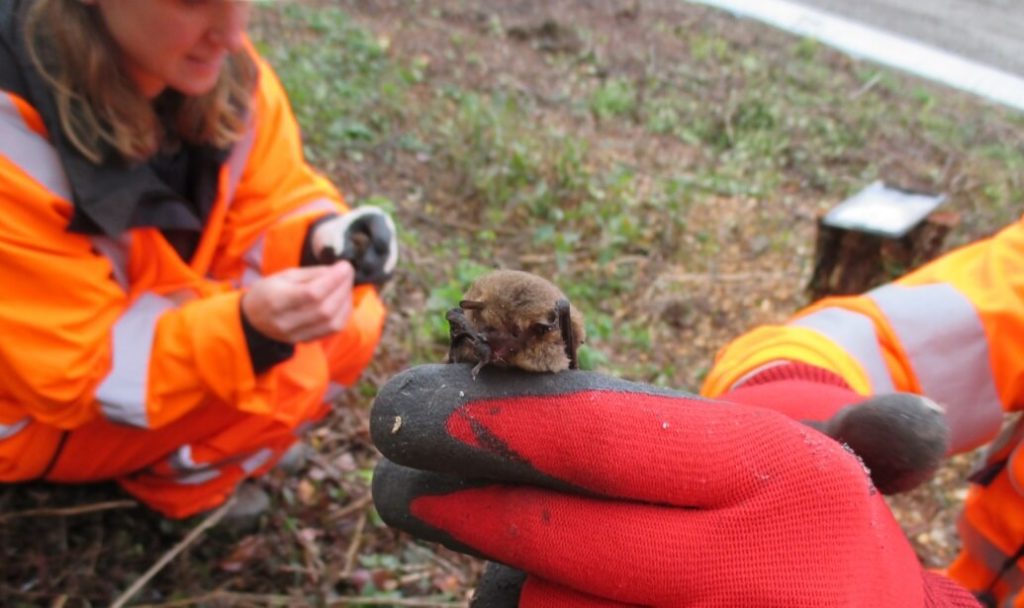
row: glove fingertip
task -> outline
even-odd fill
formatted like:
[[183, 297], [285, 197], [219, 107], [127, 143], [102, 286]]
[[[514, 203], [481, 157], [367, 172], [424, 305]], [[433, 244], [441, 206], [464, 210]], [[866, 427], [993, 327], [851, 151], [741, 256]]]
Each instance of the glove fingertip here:
[[496, 562], [488, 562], [470, 601], [470, 608], [515, 608], [519, 606], [520, 598], [527, 576], [525, 572], [512, 568]]
[[418, 498], [426, 496], [439, 497], [458, 492], [475, 486], [464, 479], [405, 467], [382, 458], [375, 468], [371, 485], [371, 493], [375, 508], [383, 521], [388, 525], [429, 541], [441, 543], [454, 550], [480, 557], [479, 552], [455, 540], [449, 533], [418, 518], [412, 512], [412, 505]]
[[374, 243], [374, 247], [380, 251], [386, 251], [390, 247], [390, 243], [392, 239], [392, 230], [386, 217], [381, 215], [376, 215], [368, 219], [369, 227], [369, 232]]
[[414, 497], [411, 493], [412, 489], [411, 481], [414, 477], [413, 470], [398, 465], [382, 457], [377, 464], [374, 470], [371, 487], [371, 493], [376, 511], [387, 524], [404, 530], [409, 528], [409, 521], [412, 517], [409, 511], [409, 504]]

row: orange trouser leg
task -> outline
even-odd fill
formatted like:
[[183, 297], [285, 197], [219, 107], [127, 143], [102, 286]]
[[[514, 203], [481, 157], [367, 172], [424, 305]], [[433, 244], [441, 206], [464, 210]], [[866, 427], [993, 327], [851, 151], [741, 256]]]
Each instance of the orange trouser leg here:
[[[197, 408], [179, 419], [159, 428], [150, 430], [120, 426], [100, 418], [67, 433], [35, 422], [11, 437], [0, 441], [0, 483], [38, 479], [50, 468], [45, 480], [76, 483], [114, 479], [145, 504], [170, 517], [185, 517], [220, 505], [244, 478], [260, 475], [271, 467], [296, 439], [299, 430], [322, 417], [328, 410], [323, 402], [328, 377], [343, 385], [352, 385], [371, 357], [380, 337], [386, 312], [372, 287], [359, 287], [350, 326], [326, 340], [298, 345], [294, 358], [278, 367], [272, 413], [262, 414], [241, 412], [227, 404], [211, 403]], [[49, 466], [58, 449], [56, 460]]]
[[15, 434], [0, 441], [0, 482], [19, 482], [37, 479], [45, 473], [62, 439], [62, 432], [57, 428], [33, 422]]
[[344, 386], [350, 386], [354, 384], [363, 370], [369, 363], [381, 338], [387, 312], [374, 287], [367, 285], [356, 286], [353, 295], [353, 310], [346, 327], [335, 335], [320, 341], [327, 362], [329, 374], [332, 381]]
[[84, 482], [114, 478], [127, 491], [152, 508], [169, 517], [186, 517], [217, 506], [230, 496], [241, 480], [262, 474], [270, 468], [296, 439], [299, 428], [320, 418], [327, 411], [318, 394], [307, 391], [296, 391], [277, 400], [275, 416], [247, 414], [216, 404], [200, 407], [167, 426], [153, 430], [135, 429], [97, 420], [68, 434], [61, 452], [46, 479], [59, 482]]

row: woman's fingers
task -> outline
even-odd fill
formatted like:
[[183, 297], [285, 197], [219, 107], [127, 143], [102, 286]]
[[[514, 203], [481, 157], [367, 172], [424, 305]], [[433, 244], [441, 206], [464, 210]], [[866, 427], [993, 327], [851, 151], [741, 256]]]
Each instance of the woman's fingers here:
[[351, 293], [354, 273], [350, 264], [344, 261], [333, 265], [291, 269], [268, 277], [255, 283], [243, 297], [242, 310], [251, 324], [264, 335], [281, 341], [294, 343], [317, 339], [338, 331], [345, 325], [352, 309]]

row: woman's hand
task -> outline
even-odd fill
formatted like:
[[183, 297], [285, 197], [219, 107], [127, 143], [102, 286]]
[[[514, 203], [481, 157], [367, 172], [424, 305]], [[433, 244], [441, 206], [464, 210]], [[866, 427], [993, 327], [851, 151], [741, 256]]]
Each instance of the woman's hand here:
[[349, 261], [340, 261], [331, 265], [292, 268], [264, 278], [253, 284], [243, 296], [241, 302], [242, 312], [252, 327], [268, 337], [282, 342], [295, 343], [319, 339], [339, 331], [345, 326], [352, 311], [352, 294], [354, 270]]

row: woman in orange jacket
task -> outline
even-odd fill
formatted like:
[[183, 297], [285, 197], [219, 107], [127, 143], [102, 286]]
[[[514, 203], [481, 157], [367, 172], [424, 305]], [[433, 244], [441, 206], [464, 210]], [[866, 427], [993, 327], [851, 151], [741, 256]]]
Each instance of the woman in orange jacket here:
[[220, 505], [242, 480], [266, 472], [310, 422], [323, 415], [332, 392], [356, 381], [380, 338], [386, 312], [376, 291], [392, 274], [397, 259], [396, 234], [389, 216], [375, 208], [348, 209], [338, 192], [304, 162], [298, 128], [280, 83], [244, 37], [251, 3], [220, 0], [9, 0], [0, 11], [0, 300], [0, 481], [86, 482], [111, 478], [148, 505], [169, 517], [183, 517]]
[[[926, 395], [943, 406], [951, 434], [951, 453], [965, 452], [989, 443], [984, 464], [970, 477], [971, 485], [958, 526], [962, 549], [946, 573], [993, 607], [1024, 607], [1024, 423], [1019, 415], [1006, 419], [1005, 414], [1019, 412], [1024, 405], [1024, 296], [1024, 218], [989, 238], [956, 250], [898, 280], [856, 297], [829, 297], [800, 312], [784, 325], [757, 327], [721, 350], [702, 390], [703, 394], [771, 406], [799, 418], [827, 418], [840, 406], [860, 400], [863, 395], [901, 391]], [[843, 387], [836, 397], [824, 397], [823, 384]]]

